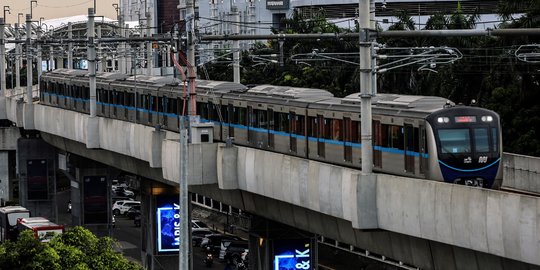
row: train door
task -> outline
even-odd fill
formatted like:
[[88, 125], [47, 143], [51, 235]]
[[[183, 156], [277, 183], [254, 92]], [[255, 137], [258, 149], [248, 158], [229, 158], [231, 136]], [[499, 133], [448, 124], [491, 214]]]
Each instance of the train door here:
[[317, 152], [319, 157], [325, 157], [325, 141], [324, 139], [326, 134], [325, 129], [326, 125], [330, 123], [326, 123], [326, 120], [323, 115], [317, 115], [317, 126], [318, 130], [317, 145]]
[[274, 139], [275, 134], [271, 131], [274, 131], [275, 129], [274, 113], [273, 109], [269, 108], [268, 108], [267, 112], [268, 126], [268, 147], [270, 148], [274, 148], [275, 146], [275, 137]]
[[[381, 122], [377, 120], [374, 120], [372, 125], [373, 135], [373, 145], [374, 143], [373, 152], [373, 162], [374, 167], [378, 168], [382, 168], [382, 153], [381, 149], [382, 143], [382, 135]], [[366, 149], [362, 149], [363, 152]]]
[[427, 156], [428, 154], [427, 148], [426, 131], [424, 125], [420, 125], [419, 130], [420, 134], [419, 135], [419, 142], [418, 140], [419, 146], [419, 173], [423, 175], [424, 174], [425, 174], [428, 168], [427, 164], [428, 160]]
[[228, 125], [228, 135], [230, 138], [234, 138], [235, 135], [234, 132], [235, 131], [233, 126], [234, 114], [234, 105], [232, 104], [228, 104], [227, 107], [227, 111], [228, 121], [227, 119]]
[[289, 115], [289, 125], [290, 147], [290, 151], [294, 153], [297, 153], [297, 137], [293, 135], [296, 133], [296, 114], [295, 112], [291, 112]]
[[404, 168], [406, 172], [415, 174], [415, 155], [414, 157], [415, 148], [414, 129], [412, 125], [408, 124], [404, 124], [404, 164]]
[[247, 119], [248, 140], [246, 140], [250, 143], [253, 143], [254, 139], [254, 133], [253, 129], [250, 128], [253, 127], [255, 121], [254, 120], [256, 116], [254, 115], [252, 106], [248, 106], [248, 110]]
[[351, 118], [345, 117], [344, 118], [344, 135], [343, 139], [344, 143], [344, 160], [347, 162], [352, 162], [352, 122]]

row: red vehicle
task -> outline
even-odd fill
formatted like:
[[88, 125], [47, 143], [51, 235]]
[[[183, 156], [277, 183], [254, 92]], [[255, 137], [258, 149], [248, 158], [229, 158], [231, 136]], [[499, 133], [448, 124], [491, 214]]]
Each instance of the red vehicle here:
[[28, 218], [22, 218], [17, 220], [17, 226], [19, 231], [28, 230], [32, 230], [34, 234], [34, 237], [42, 242], [48, 242], [57, 234], [62, 234], [64, 231], [64, 226], [56, 224], [43, 217], [30, 217]]

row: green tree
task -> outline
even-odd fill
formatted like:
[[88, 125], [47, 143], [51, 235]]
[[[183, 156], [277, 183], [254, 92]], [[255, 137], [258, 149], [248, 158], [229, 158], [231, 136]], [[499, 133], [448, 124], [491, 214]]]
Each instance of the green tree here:
[[83, 227], [75, 227], [62, 234], [57, 236], [48, 243], [43, 243], [35, 239], [31, 231], [23, 231], [19, 236], [16, 242], [7, 241], [0, 244], [0, 269], [57, 270], [71, 269], [76, 270], [97, 270], [108, 269], [131, 270], [142, 269], [141, 266], [129, 261], [114, 250], [114, 241], [108, 237], [99, 238]]

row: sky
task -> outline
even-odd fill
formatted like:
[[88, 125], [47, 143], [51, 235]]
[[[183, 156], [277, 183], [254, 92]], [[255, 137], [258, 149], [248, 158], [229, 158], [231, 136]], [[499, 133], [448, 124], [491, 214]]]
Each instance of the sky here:
[[[37, 0], [37, 4], [32, 0], [32, 15], [34, 21], [39, 21], [42, 16], [44, 20], [67, 17], [78, 15], [88, 15], [88, 9], [94, 6], [94, 0]], [[7, 12], [5, 13], [7, 18], [6, 21], [7, 24], [13, 24], [18, 22], [18, 13], [21, 13], [25, 14], [20, 17], [20, 22], [23, 23], [26, 19], [26, 14], [31, 14], [30, 6], [31, 0], [4, 0], [0, 2], [1, 6], [10, 6], [11, 14]], [[96, 0], [96, 15], [103, 16], [116, 20], [116, 12], [112, 4], [120, 2], [117, 0]], [[4, 17], [2, 13], [0, 17]]]

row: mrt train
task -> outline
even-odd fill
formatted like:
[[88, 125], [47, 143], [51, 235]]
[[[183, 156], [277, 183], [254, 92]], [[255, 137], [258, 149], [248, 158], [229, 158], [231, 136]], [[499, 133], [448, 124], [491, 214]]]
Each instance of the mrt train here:
[[[358, 93], [338, 99], [326, 90], [281, 86], [263, 85], [248, 87], [238, 83], [201, 80], [196, 80], [197, 97], [196, 104], [201, 120], [214, 123], [214, 140], [223, 141], [233, 138], [235, 144], [262, 149], [353, 168], [361, 168], [361, 161], [360, 99]], [[478, 107], [457, 105], [446, 99], [438, 97], [389, 94], [378, 94], [372, 98], [373, 170], [377, 172], [490, 188], [499, 188], [502, 180], [501, 158], [502, 154], [501, 130], [499, 116], [495, 112]], [[172, 78], [139, 75], [133, 76], [116, 73], [98, 73], [96, 77], [97, 83], [97, 115], [161, 128], [178, 132], [185, 105], [182, 81]], [[58, 69], [42, 75], [40, 85], [40, 100], [42, 104], [89, 114], [89, 75], [87, 70]]]

